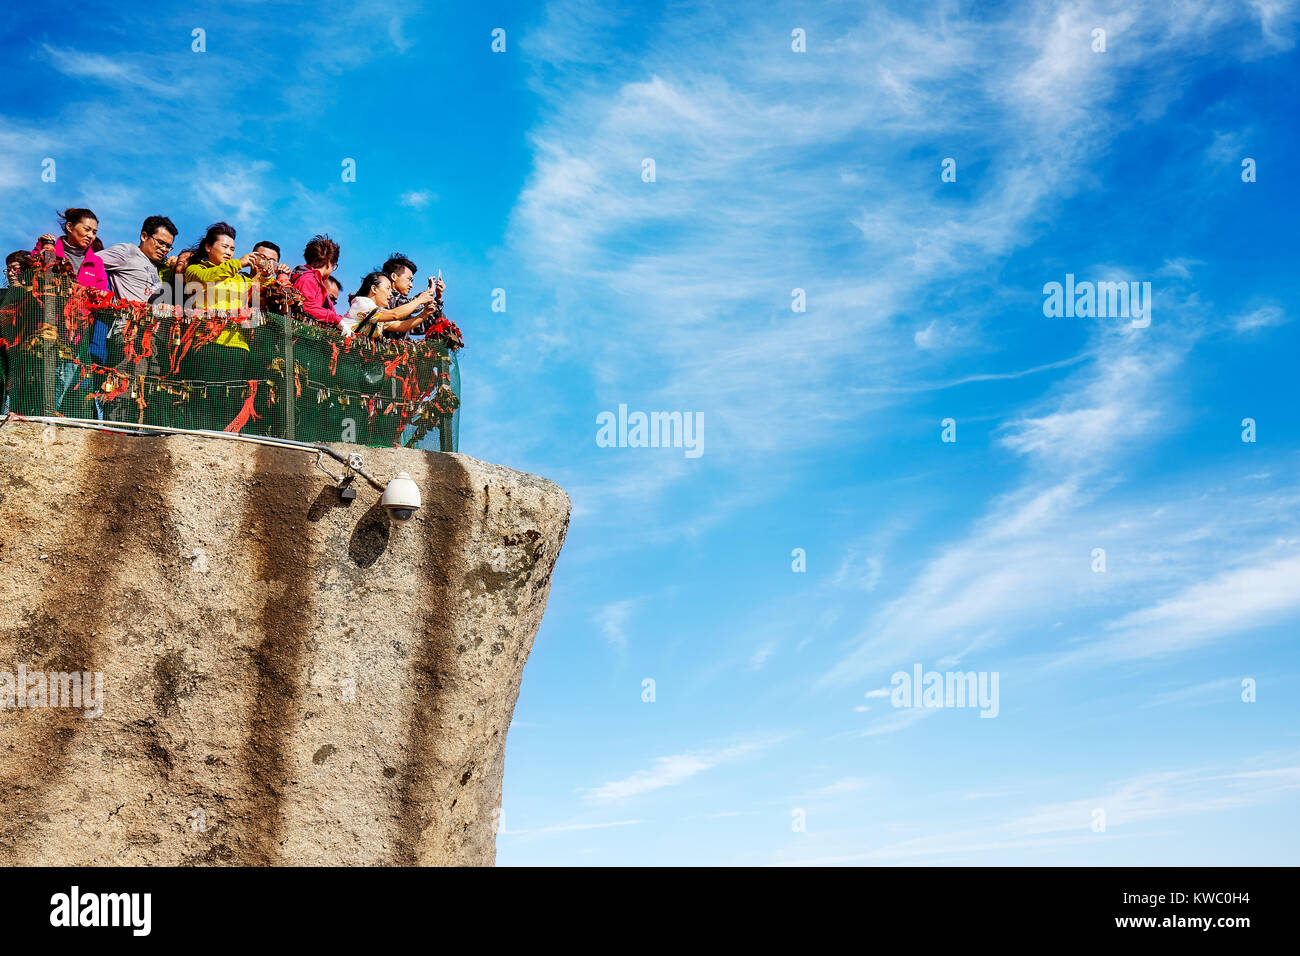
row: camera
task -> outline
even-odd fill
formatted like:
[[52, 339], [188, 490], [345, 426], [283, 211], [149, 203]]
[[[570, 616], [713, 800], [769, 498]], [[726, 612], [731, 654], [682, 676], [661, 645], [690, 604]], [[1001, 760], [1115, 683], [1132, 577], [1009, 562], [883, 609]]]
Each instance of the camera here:
[[385, 487], [380, 502], [391, 519], [401, 522], [408, 521], [422, 504], [419, 488], [406, 472], [399, 472]]

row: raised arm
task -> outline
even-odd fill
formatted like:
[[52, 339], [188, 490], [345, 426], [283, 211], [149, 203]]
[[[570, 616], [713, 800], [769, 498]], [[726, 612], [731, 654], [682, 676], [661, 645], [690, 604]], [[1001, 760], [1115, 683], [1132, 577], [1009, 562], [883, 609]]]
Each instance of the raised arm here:
[[432, 291], [426, 290], [415, 297], [407, 303], [395, 309], [380, 310], [375, 316], [375, 322], [383, 325], [385, 333], [392, 332], [402, 333], [419, 324], [423, 317], [416, 313], [426, 305], [432, 302], [434, 298]]
[[205, 266], [195, 263], [188, 265], [185, 271], [185, 280], [200, 282], [206, 284], [232, 278], [239, 273], [244, 263], [240, 259], [231, 258], [218, 265], [212, 266]]

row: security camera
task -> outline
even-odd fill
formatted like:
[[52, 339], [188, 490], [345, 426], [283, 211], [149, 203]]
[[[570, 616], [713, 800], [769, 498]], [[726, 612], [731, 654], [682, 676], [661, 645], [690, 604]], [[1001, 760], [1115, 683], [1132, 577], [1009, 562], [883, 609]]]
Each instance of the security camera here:
[[418, 487], [406, 472], [399, 472], [385, 487], [380, 502], [392, 519], [401, 522], [408, 521], [421, 505], [421, 495]]

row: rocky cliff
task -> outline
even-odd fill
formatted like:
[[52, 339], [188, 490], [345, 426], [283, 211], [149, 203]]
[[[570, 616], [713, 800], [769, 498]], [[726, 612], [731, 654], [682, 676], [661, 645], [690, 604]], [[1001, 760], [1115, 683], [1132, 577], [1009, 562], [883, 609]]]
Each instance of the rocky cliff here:
[[[507, 734], [524, 666], [542, 617], [569, 516], [568, 496], [554, 483], [458, 455], [360, 447], [368, 470], [383, 480], [406, 470], [421, 488], [424, 506], [409, 523], [390, 522], [373, 489], [359, 480], [357, 499], [347, 506], [310, 454], [235, 442], [183, 437], [142, 437], [13, 423], [0, 430], [0, 865], [83, 864], [492, 864]], [[102, 679], [99, 716], [92, 689]]]

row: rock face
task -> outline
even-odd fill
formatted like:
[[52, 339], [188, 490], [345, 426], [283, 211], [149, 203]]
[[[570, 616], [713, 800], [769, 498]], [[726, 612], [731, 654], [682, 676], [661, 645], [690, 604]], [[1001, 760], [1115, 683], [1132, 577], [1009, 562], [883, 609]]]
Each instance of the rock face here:
[[[141, 437], [11, 422], [0, 433], [0, 865], [336, 865], [492, 865], [506, 740], [524, 666], [544, 611], [553, 569], [568, 528], [569, 498], [552, 482], [454, 454], [354, 448], [380, 481], [406, 470], [421, 488], [424, 506], [409, 523], [390, 523], [373, 488], [358, 479], [356, 500], [345, 506], [312, 454], [239, 442], [183, 437]], [[81, 706], [39, 706], [75, 697], [72, 680], [39, 675], [83, 673]], [[95, 718], [92, 689], [102, 673], [102, 715]]]

